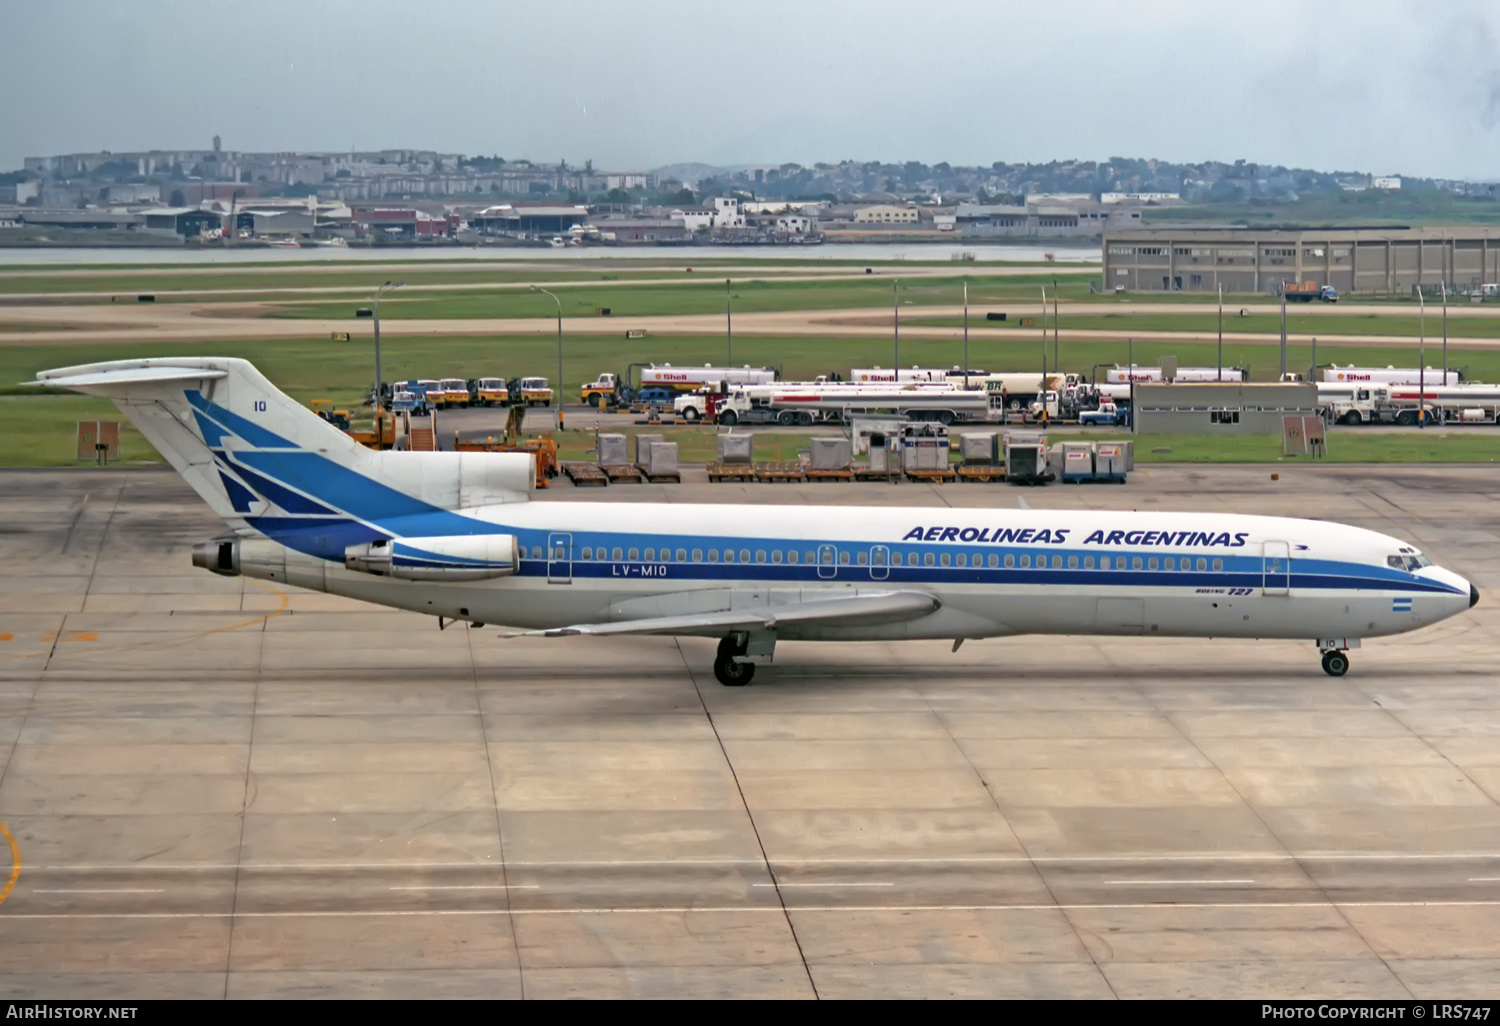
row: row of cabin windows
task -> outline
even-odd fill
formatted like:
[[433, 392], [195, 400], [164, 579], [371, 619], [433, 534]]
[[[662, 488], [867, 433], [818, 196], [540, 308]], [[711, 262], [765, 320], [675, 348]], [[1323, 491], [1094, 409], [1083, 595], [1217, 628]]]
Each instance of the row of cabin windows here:
[[[1202, 557], [1112, 556], [1027, 554], [965, 553], [909, 553], [860, 551], [853, 557], [856, 565], [997, 568], [1047, 568], [1066, 569], [1205, 571], [1209, 570], [1209, 559]], [[583, 547], [576, 558], [582, 561], [603, 561], [704, 563], [705, 553], [703, 549], [691, 549], [691, 560], [687, 549], [661, 549], [658, 561], [658, 550], [616, 547], [612, 549]], [[794, 564], [799, 563], [848, 566], [852, 561], [848, 551], [835, 552], [824, 549], [822, 553], [758, 549], [753, 552], [753, 563]], [[710, 549], [705, 554], [707, 563], [752, 563], [752, 550]], [[551, 558], [563, 560], [569, 559], [566, 546], [557, 546]], [[533, 547], [530, 554], [535, 561], [543, 559], [543, 548]], [[1211, 568], [1216, 572], [1223, 571], [1223, 559], [1214, 557]]]

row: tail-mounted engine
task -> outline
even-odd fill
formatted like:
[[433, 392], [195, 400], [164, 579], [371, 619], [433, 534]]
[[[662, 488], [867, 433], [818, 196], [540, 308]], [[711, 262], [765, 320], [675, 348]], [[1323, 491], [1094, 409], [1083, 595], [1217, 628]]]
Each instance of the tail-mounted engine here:
[[407, 580], [476, 580], [502, 577], [514, 574], [518, 570], [520, 554], [517, 539], [512, 535], [480, 535], [393, 539], [351, 546], [345, 550], [345, 565], [349, 570]]

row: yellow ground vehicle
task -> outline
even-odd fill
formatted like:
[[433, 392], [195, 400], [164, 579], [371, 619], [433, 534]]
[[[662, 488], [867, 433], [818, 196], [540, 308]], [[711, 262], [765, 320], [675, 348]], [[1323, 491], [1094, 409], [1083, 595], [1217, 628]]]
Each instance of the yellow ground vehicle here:
[[510, 390], [513, 402], [517, 401], [514, 397], [519, 396], [519, 402], [527, 406], [550, 406], [552, 402], [553, 391], [547, 378], [539, 377], [523, 377], [512, 383]]
[[310, 402], [311, 409], [321, 418], [343, 431], [349, 430], [352, 415], [350, 410], [335, 408], [334, 401], [329, 399], [317, 399]]
[[446, 407], [446, 394], [443, 390], [441, 381], [434, 379], [418, 379], [417, 384], [426, 396], [428, 406], [435, 409]]
[[474, 393], [477, 397], [478, 404], [486, 407], [507, 405], [509, 398], [509, 392], [506, 381], [502, 378], [487, 377], [476, 379]]
[[445, 408], [463, 408], [469, 406], [471, 398], [466, 379], [442, 379], [441, 384]]

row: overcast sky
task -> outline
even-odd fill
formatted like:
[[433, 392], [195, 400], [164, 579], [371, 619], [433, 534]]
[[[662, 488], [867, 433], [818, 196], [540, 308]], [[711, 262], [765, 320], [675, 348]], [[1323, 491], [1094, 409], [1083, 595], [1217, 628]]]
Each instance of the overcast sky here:
[[721, 164], [870, 160], [976, 163], [1124, 156], [1255, 161], [1313, 168], [1500, 180], [1500, 2], [1286, 0], [1241, 4], [1206, 2], [912, 0], [633, 0], [419, 0], [182, 0], [7, 0], [0, 82], [0, 169], [19, 167], [23, 156], [64, 152], [208, 146], [216, 132], [229, 150], [273, 150], [411, 147], [632, 169], [690, 160]]

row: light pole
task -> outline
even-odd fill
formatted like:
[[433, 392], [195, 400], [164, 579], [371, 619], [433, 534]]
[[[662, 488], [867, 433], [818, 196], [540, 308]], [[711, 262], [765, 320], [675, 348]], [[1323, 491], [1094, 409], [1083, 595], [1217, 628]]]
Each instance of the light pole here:
[[1419, 428], [1425, 428], [1425, 302], [1422, 291], [1422, 286], [1419, 279], [1417, 286], [1419, 302], [1419, 391], [1418, 420]]
[[895, 375], [895, 381], [900, 382], [899, 333], [899, 318], [898, 297], [899, 279], [893, 279], [893, 345], [894, 349], [893, 364]]
[[1060, 352], [1058, 307], [1059, 299], [1059, 290], [1056, 277], [1052, 279], [1054, 288], [1053, 297], [1053, 340], [1054, 344], [1053, 359], [1053, 368], [1055, 373], [1060, 373]]
[[557, 384], [554, 394], [556, 398], [558, 430], [562, 430], [564, 426], [563, 399], [564, 395], [563, 380], [562, 321], [562, 314], [560, 300], [553, 293], [531, 284], [530, 289], [553, 298], [557, 308], [557, 347], [558, 367]]
[[726, 277], [726, 344], [727, 348], [726, 363], [726, 368], [732, 368], [732, 324], [731, 301], [731, 280]]
[[1281, 309], [1280, 313], [1281, 321], [1280, 348], [1280, 380], [1285, 380], [1287, 360], [1287, 326], [1286, 319], [1287, 315], [1286, 306], [1286, 283], [1283, 279], [1281, 293]]
[[376, 290], [372, 302], [372, 310], [374, 341], [375, 377], [373, 393], [375, 410], [378, 418], [381, 409], [382, 366], [379, 303], [383, 293], [405, 286], [403, 281], [388, 281]]
[[[1041, 306], [1041, 329], [1042, 351], [1042, 374], [1044, 378], [1047, 372], [1046, 317], [1047, 307], [1047, 299], [1045, 286], [1041, 286], [1042, 301]], [[1042, 387], [1045, 388], [1045, 380]]]
[[1447, 350], [1448, 342], [1447, 319], [1446, 286], [1443, 282], [1442, 289], [1442, 320], [1443, 342], [1443, 377], [1441, 383], [1445, 388], [1448, 384], [1448, 354]]
[[1216, 380], [1222, 383], [1222, 352], [1223, 330], [1223, 307], [1222, 300], [1223, 296], [1222, 283], [1218, 283], [1218, 339], [1217, 372]]
[[963, 282], [963, 350], [964, 372], [964, 387], [967, 392], [969, 385], [969, 350], [967, 281]]

